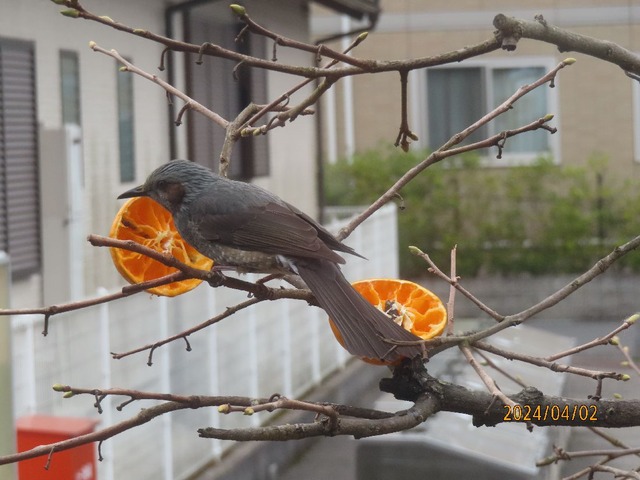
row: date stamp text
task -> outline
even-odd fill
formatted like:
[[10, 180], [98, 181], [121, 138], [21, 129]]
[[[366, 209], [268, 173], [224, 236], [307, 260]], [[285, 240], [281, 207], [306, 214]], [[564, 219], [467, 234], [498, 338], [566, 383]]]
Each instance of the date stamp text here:
[[507, 422], [548, 421], [565, 421], [598, 422], [598, 409], [596, 405], [564, 405], [556, 404], [531, 406], [526, 404], [517, 404], [515, 405], [503, 405], [504, 411], [503, 421]]

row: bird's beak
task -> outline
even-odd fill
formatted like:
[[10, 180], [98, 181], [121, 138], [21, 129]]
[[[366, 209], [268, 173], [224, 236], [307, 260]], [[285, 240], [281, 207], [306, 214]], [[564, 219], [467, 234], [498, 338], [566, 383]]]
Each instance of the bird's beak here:
[[144, 185], [140, 185], [125, 192], [121, 194], [116, 198], [121, 199], [123, 199], [137, 197], [148, 196], [148, 192], [145, 191]]

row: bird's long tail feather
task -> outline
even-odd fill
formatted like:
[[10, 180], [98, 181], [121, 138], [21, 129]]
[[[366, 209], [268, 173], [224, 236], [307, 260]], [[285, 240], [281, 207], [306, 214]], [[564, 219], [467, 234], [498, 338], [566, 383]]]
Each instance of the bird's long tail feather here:
[[321, 261], [295, 262], [298, 272], [316, 298], [319, 304], [327, 313], [341, 333], [346, 348], [351, 354], [363, 357], [393, 361], [401, 357], [412, 358], [422, 353], [420, 345], [397, 346], [384, 340], [399, 341], [419, 341], [420, 339], [394, 322], [386, 315], [372, 305], [353, 288], [337, 266], [332, 262], [320, 260]]

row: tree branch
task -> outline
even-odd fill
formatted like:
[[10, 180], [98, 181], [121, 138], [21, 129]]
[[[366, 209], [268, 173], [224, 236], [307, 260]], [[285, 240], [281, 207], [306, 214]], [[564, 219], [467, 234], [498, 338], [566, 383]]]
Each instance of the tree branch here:
[[[540, 15], [536, 16], [536, 21], [528, 21], [506, 16], [502, 14], [494, 16], [493, 25], [498, 30], [503, 49], [514, 51], [517, 43], [522, 37], [556, 45], [560, 52], [578, 52], [617, 65], [625, 71], [640, 74], [640, 57], [633, 52], [613, 42], [599, 39], [561, 29], [549, 23]], [[513, 40], [505, 43], [505, 39]]]
[[467, 128], [451, 137], [447, 142], [417, 165], [410, 169], [383, 194], [345, 227], [341, 230], [337, 236], [340, 240], [344, 239], [364, 221], [380, 208], [398, 195], [400, 190], [424, 170], [430, 166], [441, 161], [446, 158], [464, 153], [498, 145], [500, 154], [505, 139], [529, 131], [533, 131], [544, 128], [554, 133], [556, 129], [550, 129], [546, 124], [553, 119], [553, 115], [548, 115], [518, 129], [500, 133], [484, 140], [456, 148], [451, 148], [461, 142], [479, 128], [509, 110], [517, 100], [539, 86], [552, 81], [561, 69], [572, 64], [573, 59], [566, 59], [535, 82], [521, 87], [511, 96], [507, 100]]

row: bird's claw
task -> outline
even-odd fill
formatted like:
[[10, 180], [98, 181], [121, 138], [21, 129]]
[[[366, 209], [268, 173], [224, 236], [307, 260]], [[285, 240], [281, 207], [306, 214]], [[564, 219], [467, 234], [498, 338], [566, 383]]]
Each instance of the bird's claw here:
[[210, 273], [209, 277], [207, 281], [210, 286], [214, 288], [216, 288], [222, 286], [225, 282], [227, 278], [224, 274], [219, 271], [218, 271], [212, 269]]
[[262, 282], [259, 281], [255, 283], [255, 290], [249, 293], [248, 297], [253, 297], [261, 299], [269, 300], [273, 300], [275, 298], [275, 294], [274, 290], [268, 287]]

